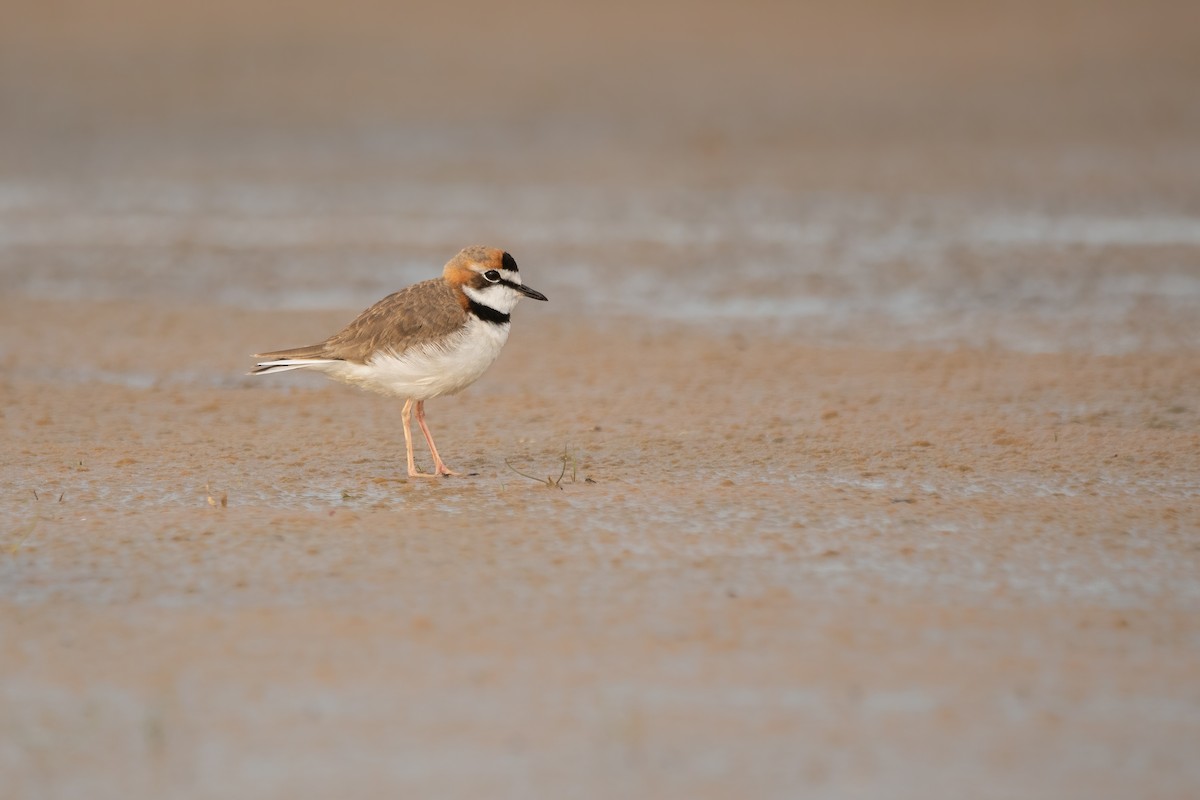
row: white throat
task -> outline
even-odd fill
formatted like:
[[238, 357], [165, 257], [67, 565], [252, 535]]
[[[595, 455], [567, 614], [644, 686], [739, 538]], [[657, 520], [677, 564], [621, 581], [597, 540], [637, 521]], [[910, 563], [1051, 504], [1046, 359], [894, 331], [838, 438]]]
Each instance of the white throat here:
[[475, 302], [493, 309], [504, 314], [510, 314], [522, 297], [520, 293], [507, 286], [498, 283], [485, 286], [481, 289], [477, 289], [470, 286], [463, 286], [463, 290], [468, 297]]

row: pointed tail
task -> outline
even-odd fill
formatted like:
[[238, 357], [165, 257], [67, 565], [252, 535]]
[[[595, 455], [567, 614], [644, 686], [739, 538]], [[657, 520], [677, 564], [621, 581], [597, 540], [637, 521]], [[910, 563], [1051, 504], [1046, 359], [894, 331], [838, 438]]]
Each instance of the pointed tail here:
[[337, 359], [309, 359], [305, 360], [299, 359], [285, 359], [273, 361], [258, 363], [247, 375], [254, 375], [265, 374], [312, 367], [324, 364], [336, 363]]
[[269, 359], [260, 362], [248, 374], [253, 375], [273, 373], [318, 366], [325, 364], [335, 363], [339, 359], [324, 357], [324, 345], [316, 345], [307, 347], [256, 354], [255, 358]]

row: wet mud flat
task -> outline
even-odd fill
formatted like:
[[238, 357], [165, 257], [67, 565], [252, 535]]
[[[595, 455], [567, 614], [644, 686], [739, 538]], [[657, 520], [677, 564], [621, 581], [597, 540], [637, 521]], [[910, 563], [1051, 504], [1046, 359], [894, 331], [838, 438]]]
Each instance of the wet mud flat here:
[[[122, 0], [118, 8], [9, 3], [0, 36], [0, 798], [455, 797], [1193, 797], [1200, 789], [1194, 743], [1200, 735], [1200, 160], [1195, 2], [827, 5], [756, 3], [457, 4], [457, 12], [380, 4], [217, 2], [186, 6]], [[429, 421], [458, 480], [405, 479], [399, 403], [298, 374], [249, 379], [250, 353], [314, 342], [387, 293], [430, 276], [459, 248], [478, 243], [506, 247], [549, 304], [521, 304], [499, 362], [464, 395], [429, 402]]]
[[[613, 787], [711, 797], [854, 786], [871, 794], [899, 781], [911, 797], [987, 784], [1000, 793], [1144, 791], [1150, 764], [1162, 797], [1195, 786], [1197, 615], [1200, 360], [1191, 354], [1100, 356], [809, 347], [767, 335], [584, 321], [522, 309], [508, 348], [492, 372], [467, 394], [429, 404], [445, 457], [468, 478], [406, 480], [397, 403], [319, 381], [268, 384], [235, 372], [236, 354], [282, 328], [322, 324], [325, 314], [226, 314], [207, 381], [182, 376], [145, 383], [137, 374], [171, 374], [167, 349], [110, 351], [84, 380], [55, 341], [3, 380], [3, 623], [5, 770], [17, 795], [88, 787], [104, 796], [244, 792], [277, 796], [390, 790], [518, 794], [526, 787], [599, 797]], [[212, 309], [125, 310], [135, 341], [156, 331], [179, 343], [209, 330]], [[45, 304], [30, 313], [89, 332], [89, 305]], [[804, 365], [801, 385], [780, 364]]]

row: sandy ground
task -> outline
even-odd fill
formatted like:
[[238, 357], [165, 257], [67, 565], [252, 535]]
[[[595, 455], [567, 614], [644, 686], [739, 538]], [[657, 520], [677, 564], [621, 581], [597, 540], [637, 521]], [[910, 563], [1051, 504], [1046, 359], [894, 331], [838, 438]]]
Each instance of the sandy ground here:
[[[1, 47], [0, 282], [0, 798], [639, 797], [1195, 797], [1200, 784], [1200, 108], [1195, 95], [1197, 13], [1189, 3], [891, 7], [609, 5], [570, 13], [534, 2], [440, 13], [359, 4], [337, 15], [319, 6], [205, 6], [175, 15], [129, 0], [120, 14], [16, 6]], [[477, 240], [509, 247], [549, 304], [522, 303], [502, 358], [468, 393], [428, 403], [443, 457], [467, 477], [434, 481], [405, 479], [398, 403], [304, 376], [245, 377], [250, 352], [317, 341], [385, 292], [432, 275], [457, 248]]]

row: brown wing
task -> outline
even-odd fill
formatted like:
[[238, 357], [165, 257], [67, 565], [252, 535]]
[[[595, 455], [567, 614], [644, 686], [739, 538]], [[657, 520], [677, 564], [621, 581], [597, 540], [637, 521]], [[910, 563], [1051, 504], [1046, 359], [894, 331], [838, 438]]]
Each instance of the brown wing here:
[[302, 347], [256, 354], [257, 358], [278, 359], [299, 358], [348, 360], [362, 363], [380, 348], [400, 352], [416, 342], [449, 334], [464, 323], [466, 315], [453, 288], [444, 279], [438, 278], [415, 284], [382, 299], [364, 311], [343, 329], [319, 344]]
[[466, 322], [466, 314], [453, 288], [442, 277], [419, 283], [387, 296], [364, 311], [342, 330], [322, 343], [318, 357], [342, 359], [362, 363], [378, 350], [401, 352], [417, 342], [450, 334]]
[[326, 356], [322, 355], [325, 346], [323, 342], [322, 344], [284, 350], [253, 354], [253, 357], [258, 358], [275, 360], [279, 359], [298, 358], [298, 359], [309, 358], [318, 359]]

